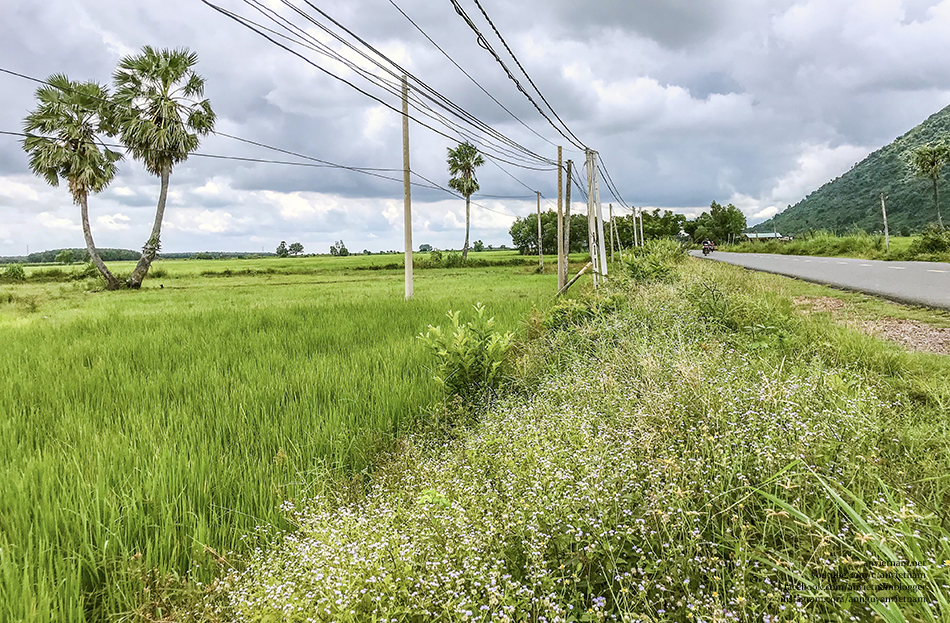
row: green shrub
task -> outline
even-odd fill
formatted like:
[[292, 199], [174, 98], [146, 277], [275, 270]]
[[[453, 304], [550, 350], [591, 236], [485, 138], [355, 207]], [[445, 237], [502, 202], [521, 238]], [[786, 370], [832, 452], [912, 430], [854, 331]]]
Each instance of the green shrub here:
[[631, 255], [624, 261], [628, 275], [635, 281], [639, 283], [646, 283], [657, 282], [670, 283], [676, 280], [674, 266], [683, 262], [687, 257], [684, 247], [676, 241], [671, 239], [656, 239], [647, 241], [644, 246], [634, 248]]
[[167, 270], [163, 268], [153, 268], [149, 270], [148, 277], [153, 278], [162, 278], [167, 276]]
[[453, 325], [447, 332], [440, 326], [429, 326], [426, 334], [419, 335], [436, 360], [436, 371], [434, 378], [448, 393], [468, 398], [497, 385], [500, 379], [505, 359], [511, 345], [513, 334], [494, 331], [495, 318], [486, 318], [484, 305], [475, 304], [475, 319], [466, 323], [461, 322], [461, 312], [449, 311], [448, 315]]
[[3, 276], [7, 279], [13, 281], [26, 281], [26, 274], [22, 264], [16, 263], [7, 265], [3, 272]]
[[433, 249], [429, 254], [428, 260], [430, 264], [434, 266], [441, 264], [443, 260], [443, 256], [441, 251], [437, 249]]
[[461, 253], [452, 251], [444, 258], [443, 265], [447, 268], [458, 268], [464, 266], [465, 262], [461, 254]]
[[557, 331], [569, 327], [578, 325], [592, 318], [607, 315], [620, 309], [624, 302], [624, 297], [618, 293], [613, 293], [607, 296], [597, 295], [575, 299], [563, 298], [556, 301], [549, 309], [541, 321], [542, 327], [549, 331]]
[[911, 244], [909, 250], [910, 255], [937, 254], [946, 253], [950, 252], [950, 231], [940, 228], [931, 223], [921, 234], [919, 238], [915, 238]]
[[91, 261], [87, 261], [84, 265], [81, 271], [74, 274], [74, 278], [77, 279], [96, 278], [100, 276], [100, 274], [94, 263]]

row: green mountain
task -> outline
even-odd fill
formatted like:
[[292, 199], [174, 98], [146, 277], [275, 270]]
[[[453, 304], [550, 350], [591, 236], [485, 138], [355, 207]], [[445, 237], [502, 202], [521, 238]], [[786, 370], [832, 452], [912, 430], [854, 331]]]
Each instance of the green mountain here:
[[[764, 232], [778, 231], [783, 234], [800, 234], [809, 230], [830, 230], [840, 233], [855, 228], [870, 232], [883, 230], [880, 194], [885, 193], [889, 228], [892, 235], [922, 230], [929, 222], [937, 222], [930, 179], [916, 177], [909, 167], [909, 153], [919, 146], [940, 140], [950, 140], [950, 105], [888, 145], [872, 153], [841, 176], [825, 184], [799, 202], [768, 220], [753, 227], [753, 231]], [[950, 213], [950, 182], [946, 178], [950, 173], [949, 167], [944, 169], [944, 176], [939, 185], [941, 211], [945, 221]]]

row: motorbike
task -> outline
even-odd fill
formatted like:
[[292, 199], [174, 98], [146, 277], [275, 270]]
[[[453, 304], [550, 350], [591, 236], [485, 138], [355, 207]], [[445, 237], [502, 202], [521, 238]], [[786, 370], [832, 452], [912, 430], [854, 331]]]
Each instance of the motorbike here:
[[708, 256], [713, 250], [713, 245], [708, 243], [703, 245], [703, 252], [704, 256]]

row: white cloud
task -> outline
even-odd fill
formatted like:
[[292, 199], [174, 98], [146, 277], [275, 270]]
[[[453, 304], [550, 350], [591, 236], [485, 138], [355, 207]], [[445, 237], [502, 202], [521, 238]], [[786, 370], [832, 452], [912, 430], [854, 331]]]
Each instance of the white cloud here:
[[0, 185], [0, 197], [7, 199], [14, 203], [27, 202], [35, 202], [39, 200], [40, 196], [29, 184], [17, 181], [14, 179], [5, 179]]
[[96, 220], [97, 224], [107, 229], [116, 231], [130, 229], [128, 224], [131, 218], [121, 213], [115, 213], [117, 214], [99, 216]]
[[68, 218], [58, 217], [48, 212], [41, 212], [37, 217], [37, 221], [41, 227], [53, 230], [66, 230], [70, 231], [77, 230], [81, 231], [81, 225]]

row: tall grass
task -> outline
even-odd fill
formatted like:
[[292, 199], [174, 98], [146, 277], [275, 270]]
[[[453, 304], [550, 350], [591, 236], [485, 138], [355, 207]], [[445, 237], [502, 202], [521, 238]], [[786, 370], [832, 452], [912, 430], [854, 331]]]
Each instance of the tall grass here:
[[[414, 416], [440, 397], [416, 336], [450, 309], [482, 301], [502, 329], [517, 330], [533, 304], [554, 290], [553, 277], [509, 269], [446, 271], [416, 278], [416, 297], [403, 302], [401, 278], [390, 273], [357, 280], [339, 273], [322, 276], [241, 276], [228, 280], [180, 277], [163, 289], [91, 294], [80, 288], [24, 285], [0, 301], [0, 594], [0, 621], [101, 621], [146, 607], [150, 616], [162, 617], [162, 603], [152, 598], [159, 585], [176, 577], [190, 583], [211, 578], [230, 550], [242, 548], [241, 536], [261, 524], [285, 525], [278, 508], [283, 501], [306, 499], [320, 490], [328, 469], [358, 473]], [[30, 312], [20, 300], [35, 296], [40, 313]]]
[[827, 231], [815, 231], [789, 242], [773, 240], [759, 241], [749, 241], [721, 247], [723, 251], [746, 253], [762, 253], [827, 257], [850, 257], [868, 259], [906, 261], [927, 261], [950, 262], [950, 234], [931, 227], [915, 237], [891, 237], [889, 251], [885, 244], [885, 237], [881, 234], [871, 234], [861, 231], [839, 236]]

